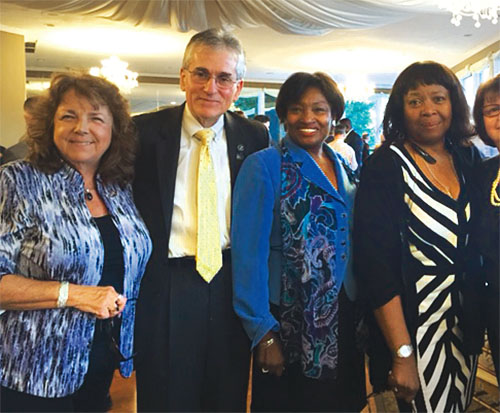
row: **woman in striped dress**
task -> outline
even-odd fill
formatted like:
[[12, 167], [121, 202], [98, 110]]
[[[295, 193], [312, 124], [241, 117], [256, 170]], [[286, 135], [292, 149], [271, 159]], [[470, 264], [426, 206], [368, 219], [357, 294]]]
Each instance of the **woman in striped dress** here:
[[473, 346], [468, 339], [468, 321], [477, 309], [468, 307], [475, 278], [468, 246], [471, 215], [474, 210], [475, 188], [471, 178], [473, 165], [478, 158], [477, 153], [467, 142], [471, 134], [469, 110], [458, 79], [449, 69], [435, 62], [419, 62], [411, 65], [402, 72], [396, 81], [387, 105], [384, 120], [385, 143], [367, 162], [363, 170], [355, 207], [354, 230], [354, 262], [356, 274], [367, 291], [367, 298], [374, 315], [370, 353], [371, 377], [376, 390], [388, 387], [394, 391], [401, 411], [423, 411], [436, 412], [465, 411], [471, 400], [477, 357], [470, 354], [480, 350], [480, 345]]

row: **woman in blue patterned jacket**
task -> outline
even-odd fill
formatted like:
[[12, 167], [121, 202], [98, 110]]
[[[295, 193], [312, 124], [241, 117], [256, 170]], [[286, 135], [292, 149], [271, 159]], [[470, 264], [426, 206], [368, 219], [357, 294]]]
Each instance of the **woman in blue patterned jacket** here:
[[350, 274], [350, 226], [355, 187], [349, 180], [339, 156], [324, 142], [334, 121], [340, 119], [344, 110], [344, 99], [333, 79], [323, 73], [312, 74], [299, 72], [290, 76], [282, 86], [276, 101], [276, 111], [287, 132], [279, 147], [269, 148], [250, 155], [241, 167], [234, 189], [232, 227], [233, 300], [235, 309], [252, 343], [254, 362], [251, 411], [332, 411], [347, 412], [360, 411], [365, 403], [363, 356], [356, 348], [353, 305], [346, 293], [354, 298]]
[[29, 133], [30, 152], [26, 160], [9, 163], [0, 169], [0, 411], [106, 411], [109, 407], [109, 388], [114, 370], [119, 365], [122, 376], [130, 376], [132, 370], [134, 313], [140, 281], [151, 251], [149, 235], [133, 203], [130, 186], [135, 148], [135, 138], [126, 103], [115, 86], [105, 80], [88, 75], [64, 75], [54, 77], [47, 95], [39, 103]]

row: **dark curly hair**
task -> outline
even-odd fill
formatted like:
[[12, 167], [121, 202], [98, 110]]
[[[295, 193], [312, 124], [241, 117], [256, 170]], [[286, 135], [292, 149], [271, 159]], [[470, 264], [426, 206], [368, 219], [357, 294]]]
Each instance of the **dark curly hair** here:
[[473, 116], [475, 127], [477, 133], [484, 143], [491, 146], [495, 146], [494, 142], [491, 139], [488, 135], [485, 128], [483, 116], [483, 108], [486, 95], [493, 95], [500, 96], [500, 74], [497, 74], [495, 77], [481, 84], [477, 91], [474, 105], [473, 110]]
[[458, 144], [466, 144], [473, 133], [473, 129], [470, 123], [470, 111], [461, 85], [458, 79], [450, 69], [439, 63], [431, 61], [413, 63], [401, 72], [394, 84], [385, 110], [383, 125], [385, 144], [390, 144], [396, 141], [401, 141], [407, 139], [407, 133], [405, 124], [404, 105], [404, 98], [407, 93], [421, 85], [440, 85], [446, 88], [449, 92], [452, 109], [452, 118], [450, 127], [445, 136], [452, 142]]
[[29, 125], [27, 142], [29, 147], [28, 160], [35, 166], [46, 173], [53, 173], [60, 169], [62, 164], [62, 158], [54, 142], [54, 116], [63, 97], [69, 90], [74, 90], [77, 95], [85, 98], [95, 105], [106, 105], [112, 115], [113, 120], [111, 144], [100, 160], [97, 172], [105, 183], [110, 184], [115, 183], [123, 186], [132, 181], [133, 176], [135, 155], [137, 147], [137, 140], [134, 126], [130, 117], [128, 103], [121, 95], [117, 87], [105, 79], [87, 74], [55, 74], [52, 79], [50, 87], [45, 95], [41, 96], [33, 111], [33, 122]]
[[313, 87], [319, 89], [326, 99], [330, 107], [332, 118], [336, 121], [340, 119], [344, 111], [345, 104], [343, 96], [338, 87], [336, 82], [326, 73], [316, 72], [312, 74], [304, 72], [296, 72], [289, 77], [283, 84], [280, 89], [276, 101], [276, 111], [281, 123], [285, 122], [289, 106], [298, 102], [307, 89]]

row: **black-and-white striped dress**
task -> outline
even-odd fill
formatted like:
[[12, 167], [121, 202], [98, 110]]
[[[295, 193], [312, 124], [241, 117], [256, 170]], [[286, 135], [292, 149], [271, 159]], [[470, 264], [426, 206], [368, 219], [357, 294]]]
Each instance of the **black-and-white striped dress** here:
[[464, 412], [471, 401], [477, 364], [477, 357], [464, 355], [462, 333], [458, 325], [458, 319], [461, 310], [460, 297], [455, 277], [460, 270], [460, 260], [469, 236], [465, 229], [470, 218], [470, 204], [463, 185], [458, 200], [453, 199], [442, 192], [429, 181], [407, 153], [394, 145], [390, 147], [400, 156], [404, 183], [404, 200], [409, 209], [409, 229], [408, 236], [411, 255], [420, 263], [421, 269], [415, 278], [418, 308], [418, 326], [416, 334], [416, 355], [421, 389], [417, 395], [414, 407], [417, 411], [440, 412]]

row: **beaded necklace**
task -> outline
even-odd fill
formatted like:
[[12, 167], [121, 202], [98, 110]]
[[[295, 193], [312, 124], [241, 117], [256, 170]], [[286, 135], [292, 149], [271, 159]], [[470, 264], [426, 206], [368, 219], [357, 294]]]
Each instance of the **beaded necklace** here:
[[498, 194], [497, 189], [499, 185], [500, 181], [500, 168], [494, 181], [493, 181], [490, 194], [490, 201], [491, 205], [496, 207], [500, 206], [500, 197]]

